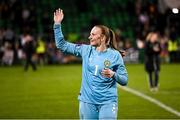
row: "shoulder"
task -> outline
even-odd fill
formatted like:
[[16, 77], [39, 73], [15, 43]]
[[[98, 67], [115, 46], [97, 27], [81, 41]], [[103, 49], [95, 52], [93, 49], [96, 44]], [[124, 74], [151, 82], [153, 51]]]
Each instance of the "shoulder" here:
[[82, 46], [84, 50], [88, 50], [92, 49], [92, 46], [86, 44], [82, 44]]
[[74, 44], [76, 48], [80, 48], [87, 49], [89, 48], [89, 45], [83, 44], [76, 44], [78, 43]]
[[112, 58], [112, 59], [119, 60], [119, 59], [122, 60], [122, 56], [121, 56], [120, 52], [114, 49], [110, 49], [109, 55], [110, 53]]
[[117, 56], [121, 56], [120, 52], [117, 50], [110, 48], [109, 50], [112, 55]]
[[84, 55], [85, 55], [91, 51], [92, 47], [90, 45], [84, 44], [76, 44], [76, 48], [81, 49], [81, 50], [83, 54]]

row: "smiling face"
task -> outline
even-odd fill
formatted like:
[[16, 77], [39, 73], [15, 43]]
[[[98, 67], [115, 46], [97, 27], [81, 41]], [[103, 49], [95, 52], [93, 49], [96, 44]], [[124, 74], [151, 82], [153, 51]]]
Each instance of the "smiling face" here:
[[89, 39], [90, 41], [90, 45], [95, 46], [97, 46], [95, 47], [102, 45], [100, 44], [105, 44], [105, 40], [102, 38], [104, 38], [102, 32], [100, 28], [95, 26], [96, 27], [93, 27], [90, 33]]

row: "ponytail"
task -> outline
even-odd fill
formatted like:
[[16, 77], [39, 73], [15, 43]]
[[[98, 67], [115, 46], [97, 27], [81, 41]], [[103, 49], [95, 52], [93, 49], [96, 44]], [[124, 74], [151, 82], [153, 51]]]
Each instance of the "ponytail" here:
[[118, 51], [119, 51], [123, 58], [124, 55], [125, 57], [125, 51], [117, 49], [119, 48], [119, 44], [118, 46], [116, 38], [114, 31], [113, 30], [109, 28], [109, 36], [110, 34], [109, 41], [109, 46], [114, 49]]

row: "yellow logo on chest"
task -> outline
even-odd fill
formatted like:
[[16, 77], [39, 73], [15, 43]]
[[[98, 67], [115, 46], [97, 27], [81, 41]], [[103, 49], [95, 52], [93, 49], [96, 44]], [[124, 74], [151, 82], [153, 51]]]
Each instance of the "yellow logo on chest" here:
[[109, 60], [105, 60], [104, 62], [104, 66], [105, 68], [109, 68], [111, 64]]

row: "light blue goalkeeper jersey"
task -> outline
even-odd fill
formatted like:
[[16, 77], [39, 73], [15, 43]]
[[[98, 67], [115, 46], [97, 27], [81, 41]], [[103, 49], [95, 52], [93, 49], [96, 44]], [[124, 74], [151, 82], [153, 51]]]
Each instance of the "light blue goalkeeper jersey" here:
[[[55, 24], [54, 27], [54, 32], [56, 45], [62, 52], [74, 55], [82, 58], [82, 83], [80, 93], [78, 97], [79, 100], [85, 102], [95, 104], [106, 104], [112, 102], [117, 102], [117, 82], [121, 85], [126, 85], [128, 81], [128, 76], [122, 57], [119, 52], [111, 48], [109, 48], [105, 51], [104, 52], [100, 52], [96, 51], [95, 47], [94, 47], [90, 45], [86, 45], [82, 44], [82, 45], [70, 43], [66, 41], [65, 41], [64, 37], [62, 33], [61, 26], [60, 24]], [[106, 68], [109, 68], [115, 72], [114, 76], [111, 78], [107, 78], [101, 75], [101, 71]]]

